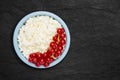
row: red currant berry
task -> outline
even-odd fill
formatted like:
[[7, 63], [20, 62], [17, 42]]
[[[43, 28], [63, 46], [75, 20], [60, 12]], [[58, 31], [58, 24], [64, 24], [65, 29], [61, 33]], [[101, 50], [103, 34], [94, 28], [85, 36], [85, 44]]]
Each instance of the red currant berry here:
[[46, 58], [48, 56], [46, 51], [43, 55], [43, 58]]
[[51, 53], [54, 53], [55, 50], [53, 49], [51, 49]]
[[45, 66], [43, 67], [48, 67], [49, 66], [49, 62], [48, 64], [47, 62], [43, 64]]
[[64, 29], [62, 28], [58, 28], [57, 31], [58, 34], [60, 34], [64, 33]]
[[51, 48], [50, 50], [49, 48], [49, 53], [54, 53], [55, 50]]
[[63, 45], [67, 44], [66, 43], [66, 40], [65, 39], [61, 39], [60, 43]]
[[58, 55], [61, 55], [62, 52], [59, 50], [57, 52]]
[[58, 39], [58, 34], [56, 34], [53, 38], [53, 39], [56, 43]]
[[53, 47], [55, 44], [55, 42], [51, 42], [50, 45], [50, 47]]
[[55, 49], [57, 48], [57, 45], [56, 42], [52, 48]]
[[38, 62], [34, 64], [37, 66], [38, 68], [41, 64]]
[[52, 48], [50, 52], [47, 52], [48, 56], [52, 56], [53, 52], [54, 54], [54, 48], [53, 50]]
[[39, 59], [39, 62], [42, 66], [44, 63], [44, 59]]
[[31, 62], [33, 62], [33, 58], [29, 57], [28, 61]]
[[40, 53], [36, 55], [38, 56], [36, 57], [41, 58], [42, 56], [42, 54]]
[[55, 57], [57, 58], [59, 55], [58, 53], [55, 53], [54, 56]]
[[32, 58], [36, 57], [36, 53], [32, 53], [28, 56], [31, 58]]
[[66, 36], [66, 34], [61, 34], [60, 36], [63, 40]]
[[33, 58], [33, 63], [37, 63], [37, 58]]
[[49, 63], [51, 62], [50, 58], [46, 58], [46, 62]]
[[62, 46], [58, 46], [58, 50], [62, 51], [63, 49], [63, 47]]

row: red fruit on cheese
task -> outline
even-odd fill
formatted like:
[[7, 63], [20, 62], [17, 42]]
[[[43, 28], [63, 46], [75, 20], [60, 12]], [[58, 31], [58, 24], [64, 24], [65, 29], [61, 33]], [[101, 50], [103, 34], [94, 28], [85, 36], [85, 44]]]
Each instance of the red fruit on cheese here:
[[53, 41], [57, 42], [58, 40], [58, 34], [57, 33], [54, 37], [53, 35]]
[[46, 52], [42, 53], [38, 52], [32, 53], [29, 55], [28, 61], [33, 63], [38, 67], [41, 65], [45, 66], [43, 67], [48, 67], [50, 63], [52, 63], [54, 60], [54, 58], [57, 58], [62, 54], [63, 48], [66, 43], [66, 36], [64, 28], [58, 28], [57, 30], [57, 34], [54, 36], [53, 37], [52, 42], [50, 42], [49, 48]]
[[32, 53], [28, 56], [32, 58], [36, 57], [36, 53]]
[[50, 45], [50, 47], [53, 47], [56, 43], [55, 42], [51, 42]]

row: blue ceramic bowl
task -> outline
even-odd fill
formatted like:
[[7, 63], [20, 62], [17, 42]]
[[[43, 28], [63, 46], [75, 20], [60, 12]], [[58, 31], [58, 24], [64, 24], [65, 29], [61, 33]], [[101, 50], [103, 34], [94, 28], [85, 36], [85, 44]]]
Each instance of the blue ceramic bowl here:
[[[18, 56], [23, 62], [32, 67], [37, 68], [43, 69], [44, 68], [48, 68], [54, 66], [63, 60], [64, 58], [67, 54], [68, 50], [70, 46], [70, 34], [67, 26], [63, 20], [61, 18], [54, 14], [50, 12], [44, 11], [35, 11], [37, 12], [33, 12], [29, 14], [22, 18], [18, 24], [17, 25], [14, 31], [13, 38], [13, 42], [14, 48]], [[20, 29], [29, 18], [34, 17], [35, 16], [49, 16], [53, 18], [59, 22], [65, 30], [66, 36], [66, 45], [64, 50], [61, 56], [50, 64], [48, 67], [44, 67], [44, 66], [37, 67], [32, 63], [29, 62], [23, 55], [20, 51], [19, 47], [18, 46], [19, 43], [18, 43], [17, 39], [19, 32]]]

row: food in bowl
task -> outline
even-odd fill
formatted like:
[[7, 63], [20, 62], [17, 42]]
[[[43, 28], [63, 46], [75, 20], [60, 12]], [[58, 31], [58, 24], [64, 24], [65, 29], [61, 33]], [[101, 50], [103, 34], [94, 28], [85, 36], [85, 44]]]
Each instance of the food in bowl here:
[[51, 63], [58, 58], [59, 58], [63, 51], [65, 47], [66, 43], [66, 34], [64, 29], [60, 23], [56, 20], [51, 17], [47, 16], [34, 16], [36, 17], [32, 17], [27, 20], [24, 25], [20, 28], [19, 33], [17, 38], [18, 40], [19, 45], [18, 43], [18, 45], [21, 52], [26, 59], [30, 62], [34, 64], [38, 67], [42, 65], [45, 67], [48, 67], [50, 63]]

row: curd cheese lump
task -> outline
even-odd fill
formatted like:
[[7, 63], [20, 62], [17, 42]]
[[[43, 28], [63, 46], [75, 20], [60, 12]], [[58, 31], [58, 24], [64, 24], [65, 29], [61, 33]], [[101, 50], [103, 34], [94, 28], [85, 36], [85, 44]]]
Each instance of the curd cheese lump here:
[[43, 52], [47, 51], [47, 50], [49, 47], [50, 42], [51, 42], [53, 37], [56, 33], [56, 30], [59, 28], [61, 28], [61, 24], [56, 20], [48, 16], [38, 16], [30, 18], [26, 21], [25, 25], [23, 25], [20, 29], [18, 37], [18, 41], [20, 50], [24, 56], [28, 59], [29, 55], [30, 54], [35, 52], [39, 52], [43, 53]]

